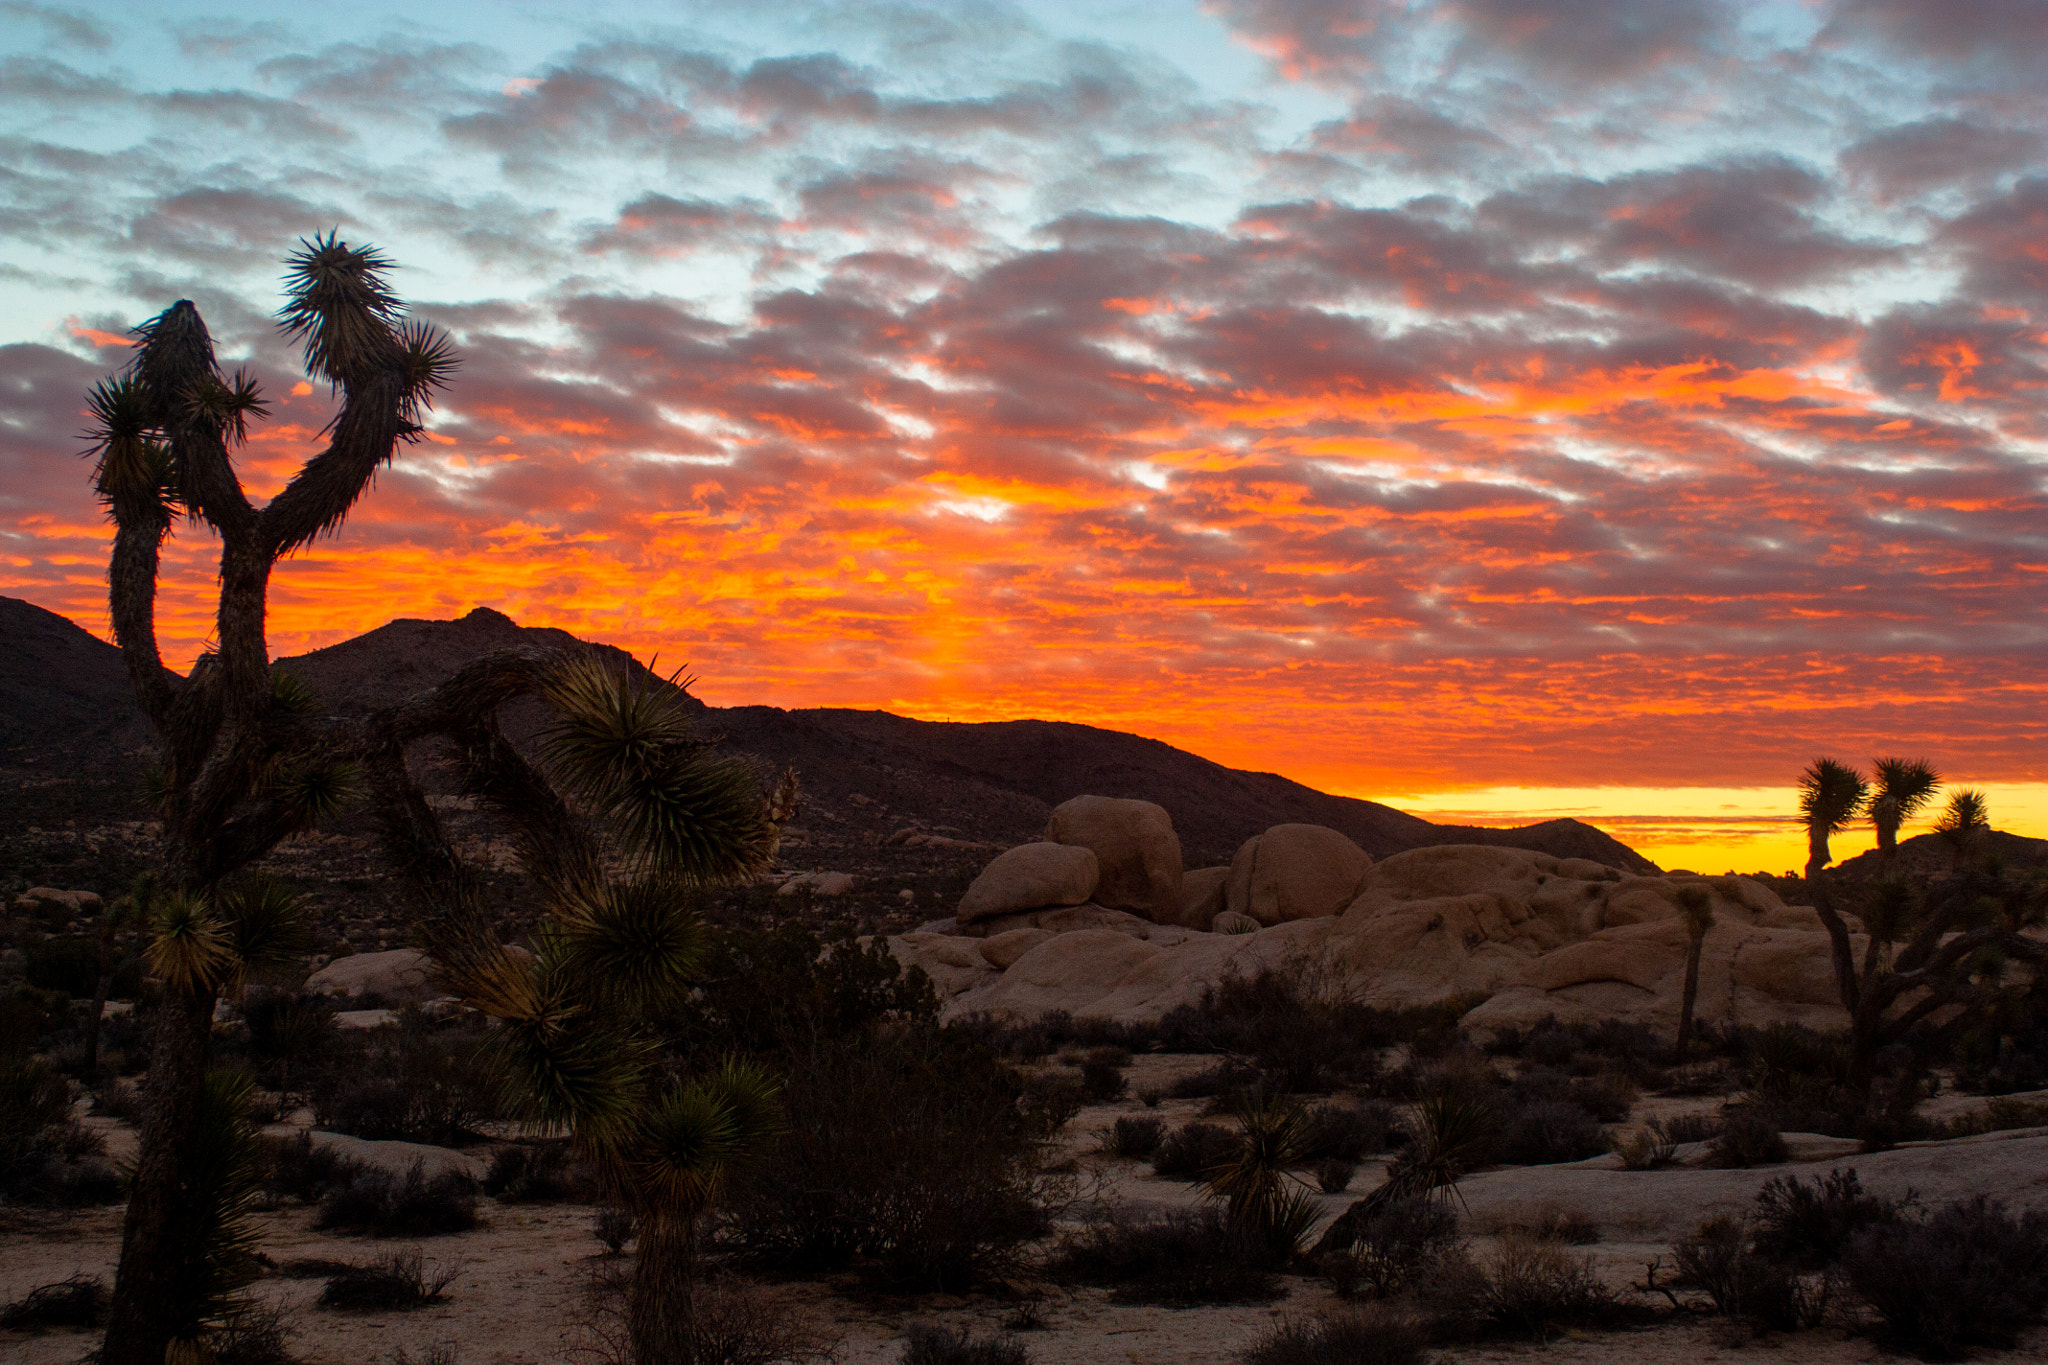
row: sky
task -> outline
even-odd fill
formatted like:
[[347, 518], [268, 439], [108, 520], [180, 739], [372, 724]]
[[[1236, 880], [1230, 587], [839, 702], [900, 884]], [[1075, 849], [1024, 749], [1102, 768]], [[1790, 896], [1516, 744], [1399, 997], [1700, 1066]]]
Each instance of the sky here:
[[[0, 587], [104, 633], [107, 532], [80, 461], [83, 392], [127, 360], [127, 330], [181, 297], [197, 301], [225, 359], [258, 375], [274, 409], [238, 457], [251, 491], [269, 496], [317, 446], [333, 402], [273, 326], [283, 257], [316, 231], [384, 250], [414, 311], [453, 333], [464, 363], [420, 442], [406, 447], [339, 533], [280, 567], [270, 598], [273, 653], [295, 654], [403, 616], [452, 618], [480, 605], [688, 666], [711, 703], [868, 707], [935, 719], [1060, 718], [1150, 735], [1215, 759], [1435, 816], [1496, 822], [1580, 814], [1672, 867], [1781, 871], [1803, 861], [1790, 788], [1810, 758], [1908, 753], [1990, 793], [1999, 826], [2048, 837], [2048, 0], [1415, 0], [888, 4], [53, 4], [0, 0]], [[170, 546], [161, 621], [174, 661], [206, 645], [216, 544], [186, 525]]]

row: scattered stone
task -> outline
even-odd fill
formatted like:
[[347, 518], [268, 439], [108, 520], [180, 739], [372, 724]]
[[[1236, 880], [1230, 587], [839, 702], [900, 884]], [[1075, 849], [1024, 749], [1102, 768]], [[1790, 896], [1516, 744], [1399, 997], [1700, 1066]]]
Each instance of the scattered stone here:
[[32, 887], [15, 899], [16, 910], [33, 911], [39, 903], [45, 902], [63, 905], [74, 915], [94, 915], [100, 912], [103, 903], [100, 894], [89, 890], [68, 890], [49, 887]]
[[842, 872], [815, 872], [796, 875], [786, 880], [778, 890], [778, 896], [793, 896], [807, 890], [813, 895], [821, 897], [835, 897], [849, 894], [858, 886], [858, 880], [854, 875]]

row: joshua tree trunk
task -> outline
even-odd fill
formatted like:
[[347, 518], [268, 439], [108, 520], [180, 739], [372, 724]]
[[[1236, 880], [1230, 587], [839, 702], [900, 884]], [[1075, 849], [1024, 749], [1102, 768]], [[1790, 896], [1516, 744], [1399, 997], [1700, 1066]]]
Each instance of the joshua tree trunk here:
[[642, 1216], [636, 1242], [636, 1265], [628, 1296], [628, 1325], [636, 1365], [694, 1365], [694, 1287], [698, 1273], [695, 1218], [650, 1212]]
[[1704, 937], [1695, 936], [1689, 942], [1675, 1051], [1679, 1062], [1683, 1064], [1691, 1044]]
[[183, 1286], [174, 1249], [179, 1227], [189, 1221], [180, 1140], [192, 1128], [199, 1101], [216, 995], [210, 988], [166, 994], [158, 1015], [155, 1043], [144, 1091], [145, 1109], [139, 1156], [126, 1213], [108, 1329], [100, 1359], [110, 1365], [163, 1365], [179, 1306], [175, 1301]]
[[84, 1077], [89, 1083], [97, 1078], [99, 1049], [102, 1025], [102, 1019], [114, 976], [103, 961], [101, 971], [97, 981], [91, 1014], [87, 1026], [86, 1048], [83, 1069]]

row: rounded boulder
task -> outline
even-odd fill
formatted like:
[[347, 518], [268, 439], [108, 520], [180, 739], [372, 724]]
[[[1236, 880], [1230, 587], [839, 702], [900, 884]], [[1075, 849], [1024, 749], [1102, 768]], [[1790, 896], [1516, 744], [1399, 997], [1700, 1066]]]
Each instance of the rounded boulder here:
[[1232, 861], [1227, 894], [1228, 910], [1248, 916], [1264, 925], [1341, 914], [1355, 897], [1373, 860], [1356, 844], [1337, 830], [1310, 824], [1282, 824], [1244, 842]]
[[1182, 908], [1182, 867], [1180, 843], [1166, 809], [1147, 801], [1086, 795], [1070, 799], [1053, 810], [1045, 836], [1051, 842], [1090, 849], [1099, 863], [1100, 880], [1093, 898], [1099, 905], [1132, 912], [1161, 925], [1179, 922]]
[[957, 921], [964, 925], [1014, 913], [1086, 903], [1095, 894], [1100, 880], [1098, 857], [1090, 848], [1057, 842], [1039, 842], [1018, 846], [996, 857], [971, 884], [958, 906]]

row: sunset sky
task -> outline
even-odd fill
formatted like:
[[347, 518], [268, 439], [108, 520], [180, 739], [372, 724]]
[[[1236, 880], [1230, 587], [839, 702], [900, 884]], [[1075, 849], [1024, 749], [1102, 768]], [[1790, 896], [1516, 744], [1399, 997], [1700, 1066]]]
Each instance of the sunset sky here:
[[[711, 703], [873, 707], [936, 719], [1062, 718], [1131, 731], [1330, 790], [1487, 822], [1582, 814], [1669, 866], [1782, 870], [1801, 861], [1788, 788], [1812, 756], [1905, 752], [1990, 791], [1996, 824], [2048, 838], [2048, 0], [1509, 0], [1022, 4], [52, 4], [0, 0], [0, 587], [104, 632], [107, 531], [78, 458], [85, 388], [125, 362], [128, 329], [181, 296], [198, 301], [225, 358], [252, 366], [275, 408], [241, 457], [245, 479], [267, 496], [314, 447], [331, 405], [271, 325], [283, 255], [316, 230], [385, 249], [417, 311], [453, 331], [466, 362], [421, 444], [407, 448], [337, 536], [285, 566], [272, 589], [272, 650], [292, 654], [404, 616], [453, 617], [480, 605], [691, 666]], [[213, 543], [189, 527], [173, 542], [163, 621], [181, 667], [209, 636]]]

